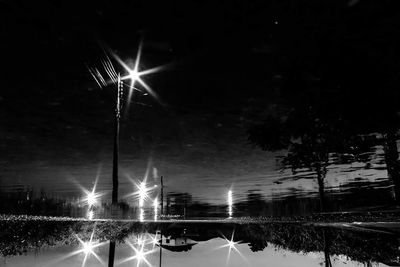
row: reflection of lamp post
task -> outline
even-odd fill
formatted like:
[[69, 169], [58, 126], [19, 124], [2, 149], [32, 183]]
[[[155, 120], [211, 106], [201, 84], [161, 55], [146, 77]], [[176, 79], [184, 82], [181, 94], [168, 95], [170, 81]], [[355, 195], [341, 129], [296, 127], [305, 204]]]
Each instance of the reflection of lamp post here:
[[[116, 75], [116, 74], [110, 61], [103, 65], [110, 78], [113, 83], [117, 81], [117, 91], [115, 117], [114, 136], [113, 159], [113, 164], [112, 181], [113, 186], [112, 191], [112, 206], [117, 206], [118, 202], [118, 169], [119, 147], [119, 143], [120, 123], [123, 89], [123, 80], [131, 79], [131, 83], [129, 89], [128, 104], [134, 90], [142, 91], [134, 87], [137, 81], [145, 90], [145, 91], [158, 100], [158, 95], [140, 78], [142, 76], [156, 72], [162, 69], [162, 67], [158, 67], [142, 71], [139, 71], [139, 67], [142, 45], [140, 43], [133, 70], [116, 55], [113, 52], [112, 55], [117, 62], [121, 65], [128, 74], [127, 76]], [[109, 261], [108, 266], [110, 267], [114, 266], [115, 246], [115, 240], [110, 240], [109, 257]], [[100, 87], [107, 85], [100, 73], [96, 70], [89, 70]]]
[[113, 159], [113, 168], [112, 179], [113, 183], [112, 194], [112, 204], [115, 205], [118, 203], [118, 167], [119, 145], [119, 133], [120, 127], [121, 101], [122, 91], [123, 89], [121, 79], [119, 74], [118, 73], [117, 90], [117, 96], [116, 105], [115, 116], [114, 137]]
[[[133, 70], [132, 68], [131, 68], [116, 55], [117, 54], [112, 53], [112, 55], [117, 62], [122, 66], [127, 73], [127, 75], [123, 76], [117, 75], [117, 92], [116, 105], [115, 118], [114, 137], [113, 160], [113, 173], [112, 178], [113, 182], [112, 197], [112, 204], [115, 205], [118, 203], [118, 168], [119, 146], [119, 139], [120, 125], [121, 111], [122, 103], [121, 103], [123, 92], [123, 80], [129, 80], [131, 81], [129, 89], [128, 100], [128, 104], [133, 93], [133, 90], [141, 91], [135, 87], [135, 82], [139, 83], [145, 90], [148, 93], [158, 100], [158, 96], [141, 78], [142, 76], [154, 73], [162, 69], [162, 67], [158, 67], [141, 71], [139, 71], [139, 68], [142, 46], [140, 43]], [[115, 76], [114, 79], [115, 82]]]

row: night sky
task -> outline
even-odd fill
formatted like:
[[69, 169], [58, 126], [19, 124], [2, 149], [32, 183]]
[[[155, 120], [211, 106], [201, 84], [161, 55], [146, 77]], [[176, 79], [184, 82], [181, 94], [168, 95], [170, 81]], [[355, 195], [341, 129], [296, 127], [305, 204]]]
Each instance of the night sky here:
[[[128, 111], [123, 114], [121, 133], [121, 176], [142, 177], [149, 158], [159, 172], [169, 178], [168, 185], [177, 190], [183, 182], [199, 179], [205, 182], [216, 180], [228, 188], [239, 180], [257, 177], [272, 177], [278, 172], [275, 157], [285, 152], [265, 152], [249, 144], [247, 140], [246, 124], [259, 118], [251, 112], [263, 108], [268, 112], [277, 112], [282, 87], [297, 85], [288, 78], [294, 72], [310, 81], [322, 81], [329, 88], [346, 88], [358, 94], [368, 94], [384, 81], [398, 74], [397, 36], [400, 32], [398, 1], [349, 0], [345, 1], [155, 1], [14, 1], [0, 0], [0, 13], [1, 88], [0, 95], [0, 143], [1, 185], [16, 182], [45, 185], [49, 179], [56, 180], [59, 187], [74, 179], [89, 184], [101, 167], [101, 178], [108, 182], [110, 176], [113, 126], [114, 94], [112, 87], [100, 89], [90, 75], [87, 66], [100, 68], [104, 55], [103, 47], [108, 47], [125, 60], [135, 58], [139, 42], [143, 40], [143, 69], [166, 64], [164, 71], [143, 78], [159, 95], [165, 105], [161, 105], [149, 96], [136, 95]], [[197, 189], [180, 188], [189, 192]]]

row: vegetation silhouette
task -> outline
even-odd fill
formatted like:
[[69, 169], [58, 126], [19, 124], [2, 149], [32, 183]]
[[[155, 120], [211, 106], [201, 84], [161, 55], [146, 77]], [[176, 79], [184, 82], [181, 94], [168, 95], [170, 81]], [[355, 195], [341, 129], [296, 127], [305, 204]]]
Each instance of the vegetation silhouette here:
[[[351, 8], [343, 2], [322, 3], [313, 0], [306, 6], [290, 1], [286, 4], [292, 8], [288, 14], [296, 24], [282, 29], [286, 34], [275, 39], [271, 46], [274, 52], [265, 57], [263, 68], [266, 74], [265, 87], [246, 108], [249, 137], [250, 142], [270, 151], [288, 149], [288, 154], [283, 161], [295, 171], [304, 168], [314, 171], [318, 182], [322, 211], [325, 207], [324, 198], [324, 181], [330, 160], [329, 153], [339, 153], [343, 159], [349, 154], [351, 159], [360, 158], [367, 148], [379, 144], [384, 145], [386, 164], [389, 178], [393, 181], [396, 200], [400, 200], [400, 169], [397, 142], [400, 125], [399, 106], [400, 94], [399, 90], [400, 80], [397, 74], [400, 60], [399, 43], [397, 36], [399, 27], [396, 12], [390, 12], [393, 2], [369, 3], [365, 2]], [[279, 10], [282, 6], [278, 4], [273, 10]], [[374, 18], [373, 22], [364, 19], [368, 17]], [[382, 11], [387, 11], [389, 15], [384, 17]]]
[[201, 242], [217, 238], [230, 237], [234, 231], [234, 241], [248, 244], [250, 250], [255, 252], [264, 250], [269, 244], [278, 249], [289, 250], [298, 253], [320, 252], [324, 253], [326, 266], [330, 266], [332, 256], [344, 255], [352, 260], [364, 263], [373, 262], [392, 263], [397, 262], [400, 255], [398, 248], [400, 244], [399, 233], [390, 229], [381, 228], [381, 231], [375, 231], [373, 225], [366, 228], [336, 228], [325, 226], [314, 226], [309, 224], [291, 223], [191, 223], [137, 223], [116, 221], [108, 222], [54, 221], [26, 221], [21, 220], [17, 221], [1, 221], [1, 232], [0, 249], [2, 257], [6, 257], [24, 254], [33, 250], [38, 251], [43, 248], [49, 247], [68, 246], [78, 243], [74, 235], [78, 235], [82, 240], [89, 240], [94, 228], [94, 239], [103, 242], [111, 239], [117, 244], [123, 243], [132, 235], [147, 233], [155, 234], [160, 231], [166, 237], [175, 238], [184, 236], [197, 242]]

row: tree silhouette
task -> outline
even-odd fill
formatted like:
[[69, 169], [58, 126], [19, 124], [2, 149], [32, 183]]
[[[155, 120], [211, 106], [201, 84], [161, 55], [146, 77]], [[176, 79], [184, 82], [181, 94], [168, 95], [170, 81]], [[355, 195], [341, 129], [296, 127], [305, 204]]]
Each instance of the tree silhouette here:
[[[385, 156], [389, 178], [394, 181], [396, 197], [400, 201], [400, 167], [398, 159], [397, 136], [400, 125], [400, 109], [398, 104], [400, 100], [400, 77], [398, 73], [400, 66], [400, 42], [397, 37], [400, 32], [399, 12], [392, 1], [378, 2], [364, 1], [352, 7], [343, 2], [311, 2], [307, 5], [299, 6], [293, 1], [289, 1], [286, 7], [291, 17], [291, 22], [281, 28], [281, 32], [270, 42], [271, 52], [265, 59], [265, 70], [269, 77], [264, 95], [260, 94], [257, 100], [260, 104], [259, 113], [249, 120], [249, 140], [265, 150], [289, 149], [284, 160], [294, 171], [305, 167], [314, 170], [319, 184], [321, 199], [323, 203], [323, 184], [330, 153], [354, 154], [362, 147], [368, 147], [370, 143], [364, 136], [373, 133], [381, 133], [384, 139]], [[368, 141], [363, 145], [362, 140]], [[277, 10], [282, 6], [278, 4]]]

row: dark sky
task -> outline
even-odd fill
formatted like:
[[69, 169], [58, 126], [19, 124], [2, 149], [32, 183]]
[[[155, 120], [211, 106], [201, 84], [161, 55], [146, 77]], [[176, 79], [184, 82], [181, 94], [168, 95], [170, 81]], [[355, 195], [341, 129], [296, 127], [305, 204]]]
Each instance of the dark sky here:
[[[165, 71], [149, 76], [146, 80], [168, 105], [161, 106], [149, 97], [138, 96], [122, 123], [122, 158], [147, 158], [154, 154], [177, 164], [170, 176], [178, 174], [184, 169], [188, 173], [209, 170], [208, 176], [248, 175], [248, 170], [261, 173], [274, 170], [274, 158], [269, 154], [255, 150], [248, 144], [244, 123], [247, 111], [255, 106], [279, 105], [279, 101], [271, 104], [271, 98], [276, 99], [289, 74], [295, 73], [311, 80], [323, 80], [331, 87], [358, 85], [367, 90], [386, 77], [385, 70], [391, 78], [396, 72], [393, 67], [398, 66], [396, 49], [399, 30], [399, 4], [395, 1], [352, 0], [348, 1], [288, 1], [149, 1], [14, 1], [0, 0], [0, 36], [1, 72], [0, 113], [3, 178], [23, 177], [32, 172], [40, 173], [37, 166], [52, 166], [46, 175], [67, 176], [60, 166], [95, 166], [110, 160], [114, 96], [111, 88], [99, 89], [87, 70], [87, 65], [99, 67], [104, 55], [100, 45], [104, 43], [124, 59], [134, 58], [140, 41], [144, 39], [143, 68], [169, 64]], [[210, 163], [223, 162], [223, 171], [217, 166], [210, 167]], [[88, 173], [95, 173], [97, 167], [93, 167]]]
[[51, 1], [3, 1], [1, 3], [1, 42], [3, 78], [8, 88], [17, 86], [20, 91], [32, 86], [39, 86], [46, 89], [55, 85], [75, 86], [92, 83], [85, 64], [95, 65], [103, 55], [98, 42], [106, 44], [126, 59], [134, 56], [140, 39], [144, 39], [145, 66], [154, 66], [167, 63], [173, 63], [169, 71], [151, 80], [159, 93], [174, 107], [188, 107], [202, 109], [237, 106], [245, 99], [255, 95], [264, 95], [275, 86], [272, 79], [277, 75], [284, 76], [293, 69], [303, 68], [318, 79], [324, 78], [332, 81], [336, 75], [344, 78], [330, 82], [342, 83], [349, 68], [352, 76], [361, 75], [361, 69], [366, 70], [365, 63], [371, 68], [374, 57], [385, 57], [381, 48], [391, 49], [397, 43], [393, 41], [398, 30], [398, 4], [389, 0], [379, 2], [367, 0], [353, 1], [248, 1], [88, 1], [82, 2], [66, 1], [57, 2]]

